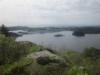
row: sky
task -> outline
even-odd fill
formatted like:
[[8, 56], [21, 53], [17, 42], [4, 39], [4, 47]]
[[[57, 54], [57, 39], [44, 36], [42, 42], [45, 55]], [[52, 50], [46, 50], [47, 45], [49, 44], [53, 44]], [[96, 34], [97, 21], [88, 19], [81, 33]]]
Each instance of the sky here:
[[81, 26], [96, 25], [100, 25], [100, 0], [0, 0], [0, 25], [2, 24], [6, 24], [8, 26], [20, 25], [27, 26], [34, 26], [32, 27], [37, 26], [35, 27], [42, 26], [74, 26], [72, 25], [77, 26]]

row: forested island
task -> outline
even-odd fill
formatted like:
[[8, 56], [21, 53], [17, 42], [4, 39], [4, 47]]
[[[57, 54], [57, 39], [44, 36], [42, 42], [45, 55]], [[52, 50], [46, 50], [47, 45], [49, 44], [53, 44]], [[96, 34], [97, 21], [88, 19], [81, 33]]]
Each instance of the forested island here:
[[[39, 45], [26, 41], [18, 41], [20, 42], [15, 41], [15, 40], [17, 36], [13, 36], [16, 34], [8, 31], [11, 30], [4, 25], [3, 24], [0, 28], [0, 75], [100, 75], [100, 49], [94, 48], [93, 47], [84, 49], [84, 51], [80, 53], [80, 52], [69, 50], [66, 49], [66, 52], [60, 53], [57, 52]], [[82, 29], [80, 28], [79, 30], [83, 31], [84, 29], [84, 33], [93, 33], [89, 31], [88, 32], [88, 28]], [[97, 27], [96, 29], [92, 29], [92, 30], [96, 30], [95, 33], [98, 33], [99, 31], [99, 29]], [[74, 29], [72, 29], [74, 28], [68, 30], [75, 30], [76, 32], [77, 28]], [[59, 30], [61, 30], [60, 28]], [[58, 34], [57, 36], [59, 36]], [[57, 31], [57, 28], [56, 29]], [[66, 28], [65, 29], [66, 31]]]

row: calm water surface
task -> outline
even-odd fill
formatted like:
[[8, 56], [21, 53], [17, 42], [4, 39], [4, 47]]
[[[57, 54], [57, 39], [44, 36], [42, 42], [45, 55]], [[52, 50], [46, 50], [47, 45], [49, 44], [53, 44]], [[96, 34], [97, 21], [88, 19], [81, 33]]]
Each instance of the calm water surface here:
[[[85, 49], [83, 48], [92, 47], [100, 48], [100, 34], [88, 34], [84, 36], [86, 37], [79, 37], [73, 36], [71, 31], [63, 31], [61, 32], [50, 33], [40, 34], [41, 33], [31, 34], [24, 35], [22, 36], [17, 38], [16, 40], [19, 41], [29, 41], [37, 44], [40, 45], [53, 49], [59, 51], [71, 50], [80, 51], [81, 52], [83, 50]], [[57, 34], [61, 34], [65, 36], [59, 37], [54, 37], [56, 36], [53, 36]]]

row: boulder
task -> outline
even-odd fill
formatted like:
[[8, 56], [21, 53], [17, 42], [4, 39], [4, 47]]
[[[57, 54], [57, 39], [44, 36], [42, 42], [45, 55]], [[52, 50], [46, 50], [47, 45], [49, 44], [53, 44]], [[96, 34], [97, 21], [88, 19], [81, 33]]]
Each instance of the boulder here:
[[61, 65], [67, 66], [67, 64], [64, 58], [61, 57], [56, 54], [54, 54], [46, 50], [42, 51], [41, 51], [34, 53], [33, 53], [27, 57], [34, 59], [32, 58], [34, 58], [38, 64], [45, 65], [53, 63], [63, 64]]

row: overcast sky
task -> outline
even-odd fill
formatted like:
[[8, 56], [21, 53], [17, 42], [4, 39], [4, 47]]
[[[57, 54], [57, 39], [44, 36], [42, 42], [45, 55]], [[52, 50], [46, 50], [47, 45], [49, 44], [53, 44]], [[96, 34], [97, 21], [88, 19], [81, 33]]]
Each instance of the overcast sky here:
[[0, 25], [3, 24], [5, 24], [9, 26], [14, 25], [18, 25], [35, 26], [61, 26], [78, 25], [100, 25], [100, 0], [0, 0]]

